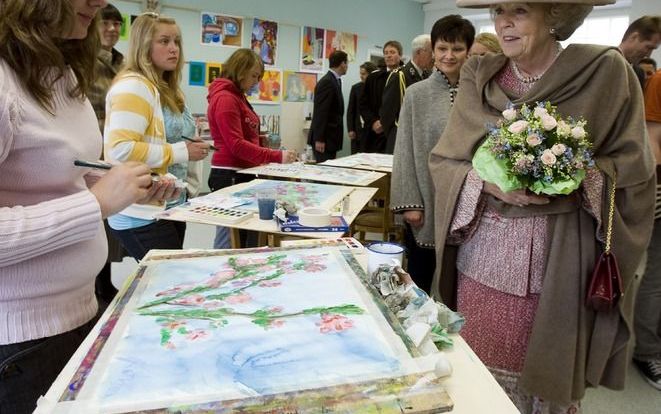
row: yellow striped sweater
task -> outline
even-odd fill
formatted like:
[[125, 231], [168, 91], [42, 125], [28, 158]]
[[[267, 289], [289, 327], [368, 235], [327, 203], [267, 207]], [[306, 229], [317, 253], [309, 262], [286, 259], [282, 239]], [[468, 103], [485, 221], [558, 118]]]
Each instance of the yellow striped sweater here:
[[123, 75], [113, 83], [106, 97], [106, 119], [104, 129], [104, 156], [106, 160], [123, 162], [128, 161], [136, 161], [143, 162], [150, 166], [155, 173], [165, 174], [169, 165], [188, 161], [188, 153], [185, 142], [170, 144], [166, 142], [163, 114], [160, 102], [160, 96], [155, 85], [142, 75], [137, 73], [130, 72]]

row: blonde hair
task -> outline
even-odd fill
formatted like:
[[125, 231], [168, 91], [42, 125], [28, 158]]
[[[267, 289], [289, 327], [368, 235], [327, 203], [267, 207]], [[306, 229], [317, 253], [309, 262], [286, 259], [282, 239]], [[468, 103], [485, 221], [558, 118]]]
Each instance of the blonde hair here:
[[87, 35], [84, 39], [76, 39], [66, 40], [61, 37], [69, 33], [75, 23], [75, 16], [70, 0], [0, 0], [0, 56], [15, 72], [21, 84], [39, 104], [43, 108], [52, 113], [53, 109], [52, 73], [57, 79], [66, 75], [67, 67], [71, 69], [76, 79], [76, 85], [68, 92], [71, 97], [84, 97], [94, 82], [96, 57], [100, 45], [97, 27], [99, 18], [97, 13], [93, 22], [89, 25]]
[[222, 66], [221, 77], [231, 80], [236, 85], [239, 90], [241, 90], [241, 82], [248, 76], [255, 65], [259, 65], [260, 71], [260, 79], [264, 73], [264, 65], [260, 57], [255, 52], [250, 49], [243, 48], [234, 52]]
[[501, 47], [498, 40], [497, 36], [491, 33], [480, 33], [474, 38], [474, 43], [479, 43], [487, 48], [490, 52], [497, 53], [501, 53], [502, 51]]
[[155, 85], [160, 95], [161, 104], [176, 113], [181, 113], [184, 108], [184, 95], [180, 87], [181, 74], [184, 61], [180, 35], [177, 40], [180, 50], [179, 59], [174, 71], [165, 71], [161, 78], [151, 59], [151, 46], [159, 24], [166, 24], [178, 26], [173, 18], [166, 17], [150, 12], [141, 14], [131, 25], [130, 38], [126, 64], [122, 72], [116, 79], [120, 78], [123, 73], [130, 72], [138, 73], [144, 76]]

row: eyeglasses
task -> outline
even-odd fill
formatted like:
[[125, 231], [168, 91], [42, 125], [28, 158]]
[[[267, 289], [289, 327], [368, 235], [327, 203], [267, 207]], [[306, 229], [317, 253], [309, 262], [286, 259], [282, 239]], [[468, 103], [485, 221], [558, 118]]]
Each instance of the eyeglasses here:
[[114, 28], [118, 30], [121, 29], [122, 23], [122, 22], [111, 20], [102, 20], [102, 25], [103, 23], [104, 28]]

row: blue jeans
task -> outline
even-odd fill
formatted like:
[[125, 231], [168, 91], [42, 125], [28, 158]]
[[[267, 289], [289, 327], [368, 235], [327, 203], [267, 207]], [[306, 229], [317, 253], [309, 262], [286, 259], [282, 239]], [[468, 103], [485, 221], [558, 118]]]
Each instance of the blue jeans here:
[[[255, 177], [245, 174], [238, 174], [235, 170], [212, 168], [208, 180], [208, 184], [211, 191], [215, 191], [237, 184], [250, 181]], [[230, 232], [229, 228], [221, 226], [216, 226], [216, 233], [213, 246], [214, 249], [227, 249], [231, 248]], [[255, 247], [257, 244], [257, 233], [253, 231], [239, 230], [240, 236], [240, 243], [241, 247]]]
[[160, 220], [145, 226], [123, 230], [119, 230], [111, 229], [113, 235], [117, 238], [132, 257], [139, 261], [152, 249], [182, 249], [185, 235], [186, 223], [166, 220]]
[[53, 336], [9, 345], [0, 345], [0, 413], [17, 414], [32, 413], [36, 407], [36, 402], [38, 398], [46, 393], [59, 374], [98, 319], [94, 318], [82, 326], [68, 332]]

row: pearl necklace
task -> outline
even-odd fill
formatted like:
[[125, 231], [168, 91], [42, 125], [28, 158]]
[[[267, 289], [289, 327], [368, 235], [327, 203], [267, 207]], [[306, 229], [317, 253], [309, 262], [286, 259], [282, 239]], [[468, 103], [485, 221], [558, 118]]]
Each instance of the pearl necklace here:
[[[514, 61], [510, 59], [510, 64], [513, 72], [519, 81], [526, 84], [531, 84], [536, 82], [541, 78], [551, 65], [547, 66], [540, 74], [533, 76], [524, 76], [520, 71], [518, 67]], [[557, 46], [557, 51], [554, 57], [553, 62], [555, 60], [562, 50], [561, 44], [558, 41]]]

